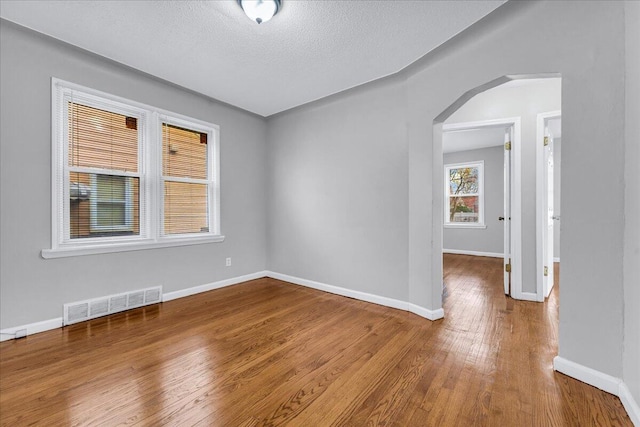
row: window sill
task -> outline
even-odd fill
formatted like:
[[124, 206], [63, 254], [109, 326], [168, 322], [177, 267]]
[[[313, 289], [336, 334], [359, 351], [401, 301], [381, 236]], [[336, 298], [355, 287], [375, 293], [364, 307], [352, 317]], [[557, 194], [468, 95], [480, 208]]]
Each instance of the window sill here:
[[222, 235], [209, 236], [196, 238], [177, 238], [158, 241], [143, 241], [112, 244], [101, 244], [81, 246], [63, 247], [52, 249], [44, 249], [40, 252], [43, 259], [51, 259], [78, 256], [131, 251], [172, 247], [224, 242], [225, 236]]
[[444, 224], [444, 228], [461, 229], [485, 229], [488, 227], [484, 224], [471, 224], [462, 223], [458, 224]]

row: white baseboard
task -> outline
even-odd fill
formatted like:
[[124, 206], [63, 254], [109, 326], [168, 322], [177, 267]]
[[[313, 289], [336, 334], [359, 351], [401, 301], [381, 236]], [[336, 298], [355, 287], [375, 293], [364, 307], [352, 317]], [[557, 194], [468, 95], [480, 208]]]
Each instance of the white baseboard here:
[[58, 317], [60, 318], [51, 319], [15, 327], [0, 330], [0, 342], [12, 339], [14, 339], [17, 331], [26, 330], [26, 335], [30, 335], [63, 327], [63, 317]]
[[433, 321], [438, 320], [444, 318], [444, 311], [442, 308], [435, 310], [431, 310], [411, 303], [407, 303], [408, 306], [407, 311], [411, 312], [417, 315], [428, 319]]
[[[265, 271], [255, 273], [219, 281], [194, 287], [166, 293], [161, 296], [163, 302], [192, 295], [203, 292], [224, 287], [268, 276]], [[63, 327], [63, 317], [42, 321], [20, 326], [0, 330], [0, 341], [4, 341], [14, 339], [17, 331], [26, 330], [26, 336]]]
[[623, 381], [620, 385], [619, 397], [622, 403], [634, 426], [640, 427], [640, 405], [636, 402], [626, 384]]
[[525, 292], [520, 292], [519, 295], [514, 296], [514, 299], [522, 300], [526, 301], [541, 302], [539, 301], [537, 293]]
[[554, 369], [555, 370], [607, 392], [617, 396], [619, 391], [621, 380], [617, 378], [593, 369], [576, 363], [556, 355], [553, 361]]
[[454, 249], [443, 249], [442, 251], [443, 253], [452, 254], [470, 255], [475, 256], [479, 256], [499, 258], [504, 258], [504, 254], [502, 253], [485, 252], [479, 251], [460, 250]]
[[553, 260], [555, 262], [560, 262], [560, 258], [558, 257], [554, 257]]
[[585, 366], [576, 363], [556, 355], [553, 361], [554, 369], [573, 378], [588, 384], [619, 397], [625, 409], [635, 426], [640, 426], [640, 408], [624, 382], [620, 379]]
[[267, 277], [267, 271], [261, 271], [254, 273], [232, 278], [206, 284], [171, 292], [164, 293], [161, 300], [164, 302], [200, 293], [225, 287], [260, 278]]
[[402, 310], [408, 311], [430, 320], [437, 320], [444, 317], [444, 312], [442, 308], [437, 310], [432, 310], [403, 301], [377, 295], [313, 281], [283, 274], [270, 271], [266, 271], [266, 275], [272, 278], [327, 292], [356, 299], [385, 306]]
[[[161, 300], [165, 302], [184, 297], [264, 277], [270, 277], [328, 292], [398, 309], [409, 311], [431, 320], [436, 320], [444, 317], [443, 309], [431, 310], [410, 303], [389, 298], [315, 282], [267, 271], [261, 271], [254, 273], [232, 278], [171, 292], [164, 293]], [[17, 331], [26, 330], [26, 336], [63, 327], [63, 317], [52, 319], [0, 330], [0, 341], [4, 341], [14, 339]]]

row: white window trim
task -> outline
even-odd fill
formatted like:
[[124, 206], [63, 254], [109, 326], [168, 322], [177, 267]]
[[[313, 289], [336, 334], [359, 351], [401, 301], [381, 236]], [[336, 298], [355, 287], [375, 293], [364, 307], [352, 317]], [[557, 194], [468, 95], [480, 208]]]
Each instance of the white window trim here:
[[[164, 206], [164, 185], [165, 181], [203, 184], [207, 185], [208, 191], [208, 202], [209, 234], [219, 235], [219, 220], [214, 220], [219, 218], [219, 164], [218, 133], [213, 131], [210, 125], [190, 119], [186, 119], [177, 115], [163, 114], [159, 114], [158, 119], [158, 129], [159, 135], [162, 135], [162, 128], [163, 124], [173, 125], [179, 127], [207, 134], [207, 178], [203, 179], [172, 177], [174, 176], [166, 177], [163, 174], [163, 166], [162, 149], [158, 161], [158, 182], [162, 184], [159, 192], [160, 200], [160, 206]], [[167, 239], [187, 238], [194, 234], [166, 234], [164, 230], [164, 209], [159, 209], [160, 214], [159, 223], [161, 229], [160, 234], [162, 238]], [[159, 143], [162, 144], [161, 137]]]
[[[52, 77], [52, 209], [51, 213], [52, 223], [51, 248], [42, 250], [41, 254], [44, 259], [72, 256], [128, 251], [219, 242], [225, 241], [220, 229], [219, 126], [92, 89]], [[140, 208], [140, 234], [135, 236], [119, 236], [94, 238], [70, 239], [69, 198], [70, 179], [65, 179], [69, 171], [113, 174], [113, 171], [91, 168], [68, 167], [68, 152], [65, 102], [71, 95], [85, 104], [126, 114], [138, 118], [139, 145], [137, 173], [118, 171], [118, 175], [140, 178], [139, 188]], [[162, 235], [162, 187], [159, 183], [162, 178], [161, 156], [162, 146], [160, 127], [163, 120], [204, 131], [208, 134], [209, 190], [209, 231], [195, 234]]]
[[[449, 164], [444, 165], [444, 228], [469, 229], [486, 229], [485, 218], [484, 189], [484, 160], [473, 161]], [[479, 209], [478, 222], [476, 223], [458, 223], [449, 221], [449, 208], [450, 204], [449, 185], [449, 175], [451, 169], [463, 168], [464, 167], [478, 168], [478, 193], [468, 196], [478, 196]]]

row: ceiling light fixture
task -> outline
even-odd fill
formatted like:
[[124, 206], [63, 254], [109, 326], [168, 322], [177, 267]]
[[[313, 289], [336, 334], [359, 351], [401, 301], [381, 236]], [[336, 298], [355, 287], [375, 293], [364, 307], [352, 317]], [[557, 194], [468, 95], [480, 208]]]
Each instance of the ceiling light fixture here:
[[279, 10], [281, 5], [281, 0], [238, 0], [238, 3], [248, 17], [259, 24], [269, 21]]

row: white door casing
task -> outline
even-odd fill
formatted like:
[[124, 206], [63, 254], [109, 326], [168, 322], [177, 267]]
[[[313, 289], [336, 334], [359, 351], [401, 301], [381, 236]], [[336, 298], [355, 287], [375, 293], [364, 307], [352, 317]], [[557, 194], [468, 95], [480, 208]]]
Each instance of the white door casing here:
[[510, 295], [511, 291], [510, 287], [511, 271], [511, 192], [511, 159], [512, 127], [508, 127], [505, 131], [504, 148], [504, 173], [503, 177], [504, 193], [503, 218], [504, 238], [504, 260], [503, 264], [504, 284], [504, 291], [506, 295]]

